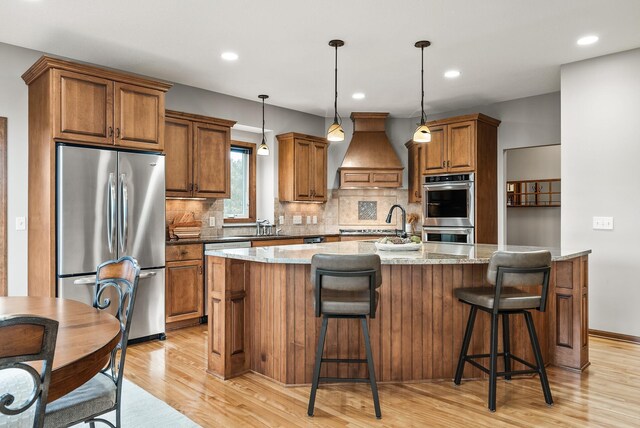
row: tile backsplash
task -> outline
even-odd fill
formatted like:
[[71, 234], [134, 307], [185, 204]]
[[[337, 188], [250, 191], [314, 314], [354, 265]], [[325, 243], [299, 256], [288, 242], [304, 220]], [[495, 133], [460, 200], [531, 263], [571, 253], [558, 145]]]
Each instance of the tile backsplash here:
[[[274, 215], [276, 228], [282, 229], [282, 233], [290, 235], [303, 234], [328, 234], [339, 233], [339, 229], [387, 229], [401, 228], [401, 217], [398, 210], [394, 215], [394, 224], [386, 224], [385, 220], [390, 207], [397, 203], [406, 208], [407, 214], [414, 213], [421, 217], [421, 205], [416, 203], [408, 204], [408, 194], [406, 189], [329, 189], [327, 204], [311, 203], [280, 203], [276, 197]], [[196, 219], [202, 222], [202, 237], [227, 236], [253, 234], [256, 226], [223, 228], [223, 199], [193, 200], [166, 200], [166, 221], [169, 225], [175, 216], [187, 212], [193, 212]], [[215, 226], [209, 226], [209, 217], [215, 217]], [[294, 217], [300, 216], [301, 224], [294, 224]], [[280, 225], [279, 220], [282, 215], [284, 222]]]

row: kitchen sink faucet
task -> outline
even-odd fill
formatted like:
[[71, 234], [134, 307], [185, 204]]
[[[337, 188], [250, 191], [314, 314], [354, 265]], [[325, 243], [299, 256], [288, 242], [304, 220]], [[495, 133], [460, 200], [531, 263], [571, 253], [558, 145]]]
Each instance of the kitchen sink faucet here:
[[256, 223], [256, 234], [257, 236], [264, 235], [265, 230], [263, 225], [265, 225], [269, 223], [269, 220], [265, 219], [263, 220], [257, 220]]
[[402, 227], [400, 230], [396, 229], [396, 235], [401, 236], [399, 237], [405, 238], [407, 237], [406, 226], [406, 211], [401, 205], [395, 204], [390, 208], [390, 209], [386, 219], [386, 223], [390, 224], [391, 222], [393, 211], [397, 208], [401, 210], [402, 216]]

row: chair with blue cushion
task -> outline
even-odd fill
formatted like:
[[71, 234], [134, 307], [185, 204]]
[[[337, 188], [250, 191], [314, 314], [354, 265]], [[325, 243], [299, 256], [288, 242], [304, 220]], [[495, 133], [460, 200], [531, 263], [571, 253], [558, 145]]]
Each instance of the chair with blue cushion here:
[[[23, 315], [0, 317], [0, 426], [17, 427], [42, 427], [44, 422], [45, 408], [48, 394], [59, 321], [37, 316]], [[39, 371], [28, 363], [41, 362], [41, 370]]]
[[[111, 354], [111, 358], [107, 367], [83, 385], [66, 395], [48, 404], [46, 408], [45, 427], [65, 427], [82, 422], [89, 423], [93, 427], [95, 422], [102, 422], [113, 428], [113, 423], [98, 417], [112, 411], [116, 412], [116, 427], [121, 427], [121, 399], [123, 376], [128, 338], [137, 291], [140, 269], [135, 259], [126, 256], [114, 261], [109, 261], [98, 266], [96, 278], [96, 292], [93, 306], [98, 309], [115, 311], [115, 316], [120, 322], [121, 338], [118, 344]], [[117, 301], [107, 297], [110, 293]], [[118, 305], [111, 309], [112, 304]]]

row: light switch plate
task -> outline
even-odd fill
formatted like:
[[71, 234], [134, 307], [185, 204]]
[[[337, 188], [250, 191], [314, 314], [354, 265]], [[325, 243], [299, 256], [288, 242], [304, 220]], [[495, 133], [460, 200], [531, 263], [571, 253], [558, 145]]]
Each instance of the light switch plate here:
[[294, 225], [298, 225], [302, 224], [302, 216], [300, 215], [294, 215], [293, 218], [293, 223]]
[[209, 217], [209, 226], [211, 227], [215, 227], [216, 223], [216, 221], [215, 217]]
[[614, 226], [614, 221], [613, 217], [593, 217], [593, 229], [596, 230], [613, 230]]
[[281, 215], [280, 217], [279, 215], [279, 224], [282, 225], [285, 223], [285, 217]]
[[317, 216], [313, 216], [312, 221], [313, 224], [317, 224], [318, 220]]
[[24, 217], [16, 217], [16, 230], [21, 231], [25, 230], [26, 228], [26, 218]]
[[311, 216], [306, 216], [306, 224], [311, 224]]

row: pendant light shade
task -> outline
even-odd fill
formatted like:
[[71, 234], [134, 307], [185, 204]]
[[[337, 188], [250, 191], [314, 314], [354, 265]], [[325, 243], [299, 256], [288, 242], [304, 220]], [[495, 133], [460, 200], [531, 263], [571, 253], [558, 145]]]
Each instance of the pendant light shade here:
[[338, 96], [337, 87], [337, 55], [338, 47], [344, 46], [344, 41], [340, 40], [332, 40], [331, 40], [328, 45], [335, 48], [335, 62], [334, 85], [335, 90], [334, 105], [334, 120], [332, 124], [329, 128], [327, 134], [327, 140], [333, 142], [340, 141], [344, 141], [344, 131], [341, 125], [341, 119], [337, 111], [337, 100]]
[[427, 143], [431, 141], [431, 133], [426, 123], [426, 116], [424, 108], [424, 48], [428, 47], [432, 44], [428, 41], [417, 41], [414, 46], [421, 49], [421, 118], [420, 123], [416, 129], [413, 136], [413, 141], [417, 143]]
[[270, 97], [267, 95], [261, 95], [257, 96], [262, 100], [262, 141], [257, 150], [257, 155], [263, 156], [267, 156], [271, 153], [267, 144], [266, 145], [265, 132], [265, 99]]

